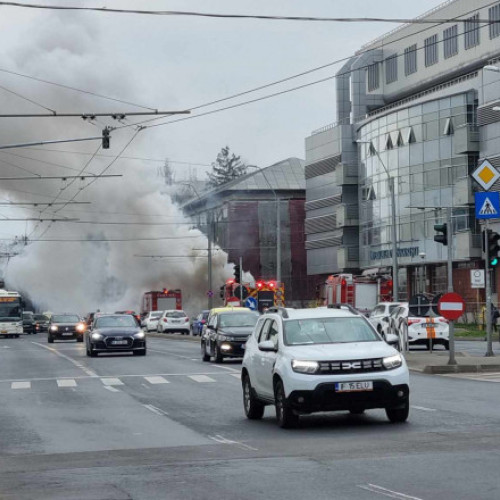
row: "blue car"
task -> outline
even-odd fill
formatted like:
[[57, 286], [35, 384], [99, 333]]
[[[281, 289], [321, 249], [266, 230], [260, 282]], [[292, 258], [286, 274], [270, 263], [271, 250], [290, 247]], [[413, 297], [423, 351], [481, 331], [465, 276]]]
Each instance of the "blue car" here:
[[202, 329], [204, 324], [205, 324], [209, 314], [209, 310], [203, 310], [194, 320], [191, 326], [191, 332], [192, 336], [201, 335]]

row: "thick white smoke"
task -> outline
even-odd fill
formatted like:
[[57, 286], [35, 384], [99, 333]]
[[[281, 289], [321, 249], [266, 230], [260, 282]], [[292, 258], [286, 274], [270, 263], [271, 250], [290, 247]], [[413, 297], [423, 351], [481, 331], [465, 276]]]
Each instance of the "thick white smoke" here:
[[[160, 194], [162, 180], [156, 176], [156, 169], [132, 160], [120, 159], [105, 173], [124, 173], [122, 178], [100, 179], [87, 188], [88, 181], [77, 180], [68, 187], [68, 181], [7, 181], [0, 185], [1, 200], [49, 202], [59, 195], [59, 200], [70, 200], [77, 193], [76, 201], [89, 201], [91, 205], [69, 205], [54, 215], [55, 206], [42, 212], [8, 209], [8, 217], [72, 217], [92, 222], [88, 224], [44, 223], [17, 226], [17, 231], [28, 236], [28, 245], [15, 247], [20, 254], [11, 259], [5, 270], [5, 278], [9, 288], [24, 291], [39, 309], [83, 313], [99, 309], [109, 311], [128, 308], [139, 310], [142, 292], [167, 288], [182, 288], [185, 309], [192, 313], [207, 306], [207, 239], [200, 231], [193, 229], [167, 194]], [[63, 19], [52, 13], [50, 20], [10, 56], [10, 67], [24, 73], [109, 95], [127, 95], [131, 101], [150, 101], [138, 90], [141, 84], [119, 68], [101, 72], [96, 65], [99, 51], [99, 25], [79, 15], [73, 24], [66, 13]], [[91, 125], [77, 119], [23, 119], [6, 121], [0, 129], [1, 144], [100, 135], [104, 125], [117, 123], [104, 119]], [[44, 175], [75, 175], [86, 163], [91, 156], [53, 153], [39, 150], [16, 149], [0, 151], [0, 171], [3, 176], [29, 175], [25, 169]], [[1, 74], [0, 84], [58, 111], [123, 110], [127, 105], [114, 103]], [[213, 257], [213, 283], [216, 290], [232, 273], [225, 254], [218, 250]], [[0, 90], [0, 109], [7, 111], [43, 111]], [[118, 154], [134, 134], [134, 128], [112, 134], [112, 147], [106, 154]], [[140, 145], [146, 143], [155, 157], [154, 144], [144, 131], [139, 133], [124, 155], [129, 155]], [[111, 158], [95, 157], [83, 173], [99, 173], [110, 164]], [[95, 142], [87, 145], [70, 144], [58, 148], [93, 153], [99, 144]], [[3, 224], [2, 238], [16, 233], [13, 223]], [[126, 225], [99, 225], [103, 221], [141, 223]], [[144, 258], [139, 255], [171, 256], [167, 258]], [[62, 240], [47, 242], [36, 239]]]

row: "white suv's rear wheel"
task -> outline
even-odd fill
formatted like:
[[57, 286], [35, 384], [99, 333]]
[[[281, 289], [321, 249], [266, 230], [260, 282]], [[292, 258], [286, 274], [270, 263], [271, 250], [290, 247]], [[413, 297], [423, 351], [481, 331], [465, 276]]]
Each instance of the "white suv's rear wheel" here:
[[249, 377], [245, 375], [242, 382], [243, 388], [243, 401], [245, 414], [248, 418], [252, 420], [257, 419], [261, 419], [263, 416], [265, 408], [263, 404], [258, 401], [255, 397], [253, 393]]
[[281, 428], [292, 428], [297, 426], [299, 421], [299, 416], [295, 414], [287, 402], [283, 385], [282, 381], [278, 381], [275, 386], [275, 398], [276, 416], [278, 424]]

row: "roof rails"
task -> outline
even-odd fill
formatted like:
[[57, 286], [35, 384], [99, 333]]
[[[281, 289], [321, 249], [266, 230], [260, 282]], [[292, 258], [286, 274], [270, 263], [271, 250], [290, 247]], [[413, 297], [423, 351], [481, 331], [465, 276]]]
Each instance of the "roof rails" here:
[[268, 308], [264, 313], [264, 314], [269, 313], [275, 313], [279, 314], [284, 318], [289, 318], [288, 312], [286, 308], [284, 307], [275, 306]]
[[334, 303], [332, 304], [328, 304], [327, 308], [336, 309], [346, 309], [350, 311], [352, 313], [357, 315], [361, 315], [361, 313], [349, 304], [345, 303]]

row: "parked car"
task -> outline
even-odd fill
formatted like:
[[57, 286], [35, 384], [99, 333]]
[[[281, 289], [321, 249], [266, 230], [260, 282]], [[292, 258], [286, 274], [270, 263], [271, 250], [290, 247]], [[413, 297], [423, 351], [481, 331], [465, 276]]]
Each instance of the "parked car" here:
[[77, 314], [54, 314], [50, 319], [48, 326], [48, 343], [52, 343], [56, 340], [75, 340], [78, 342], [83, 342], [86, 325]]
[[400, 302], [379, 302], [371, 312], [368, 317], [370, 322], [380, 334], [384, 335], [384, 318], [388, 318], [392, 311], [397, 308], [400, 304]]
[[383, 408], [390, 421], [394, 423], [407, 421], [409, 413], [409, 372], [403, 356], [386, 343], [364, 316], [343, 308], [292, 309], [272, 308], [261, 316], [246, 345], [242, 371], [243, 403], [246, 416], [250, 419], [261, 419], [266, 405], [275, 405], [278, 425], [285, 428], [297, 426], [300, 416], [314, 412], [345, 410], [357, 415], [368, 409]]
[[42, 332], [46, 332], [48, 327], [49, 319], [49, 317], [45, 315], [41, 314], [34, 314], [35, 328], [35, 333]]
[[195, 336], [197, 335], [201, 335], [203, 327], [203, 325], [205, 325], [209, 315], [210, 310], [203, 310], [193, 321], [191, 325], [191, 334]]
[[211, 312], [205, 328], [201, 336], [201, 356], [203, 361], [209, 361], [212, 356], [216, 363], [221, 363], [225, 357], [243, 357], [246, 342], [261, 314], [246, 308], [236, 308], [224, 309], [217, 312]]
[[157, 330], [158, 333], [172, 333], [179, 332], [183, 334], [189, 335], [190, 331], [190, 327], [189, 318], [184, 311], [180, 310], [165, 310], [162, 315], [158, 321]]
[[96, 316], [89, 330], [85, 332], [86, 352], [87, 356], [96, 357], [99, 353], [114, 352], [133, 352], [134, 355], [146, 355], [146, 336], [133, 316], [129, 315], [123, 315], [113, 314], [111, 315], [100, 315]]
[[408, 303], [403, 303], [391, 318], [392, 322], [390, 327], [393, 332], [398, 335], [402, 346], [403, 346], [406, 338], [408, 342], [408, 346], [417, 345], [425, 345], [429, 349], [431, 340], [433, 345], [442, 345], [447, 350], [449, 350], [449, 325], [448, 320], [441, 316], [434, 316], [436, 317], [426, 316], [420, 317], [409, 314], [409, 308]]
[[37, 333], [35, 329], [35, 325], [34, 314], [32, 311], [23, 311], [22, 316], [23, 314], [23, 332], [26, 334], [32, 334]]
[[157, 331], [158, 326], [158, 322], [162, 315], [163, 315], [163, 311], [150, 311], [143, 319], [141, 323], [141, 327], [142, 326], [145, 328], [147, 332], [152, 331]]

